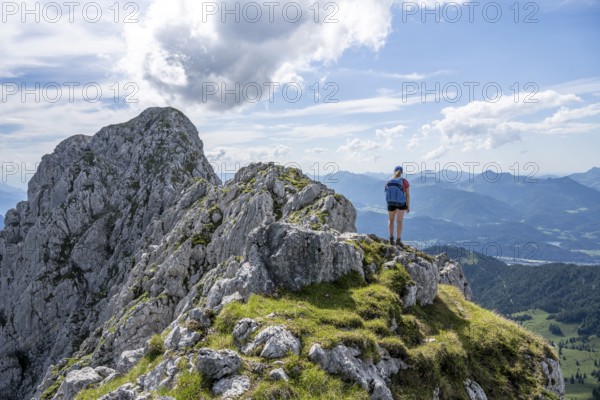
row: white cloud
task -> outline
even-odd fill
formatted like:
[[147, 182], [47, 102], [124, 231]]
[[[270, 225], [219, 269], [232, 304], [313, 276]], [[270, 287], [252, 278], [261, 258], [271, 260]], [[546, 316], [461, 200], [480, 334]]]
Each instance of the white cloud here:
[[205, 153], [207, 158], [211, 163], [225, 163], [231, 168], [237, 164], [244, 165], [252, 162], [267, 161], [280, 161], [289, 156], [292, 152], [291, 148], [281, 144], [272, 146], [238, 147], [219, 147], [211, 149]]
[[355, 153], [363, 152], [380, 148], [380, 144], [375, 142], [371, 140], [364, 140], [357, 138], [347, 140], [345, 145], [340, 146], [337, 150], [337, 152], [348, 153]]
[[408, 150], [412, 150], [418, 147], [419, 147], [420, 143], [419, 139], [416, 137], [412, 137], [406, 147]]
[[[290, 22], [295, 10], [287, 8], [283, 18], [285, 2], [274, 7], [271, 20], [270, 8], [259, 2], [261, 15], [257, 22], [247, 22], [257, 16], [255, 9], [246, 9], [246, 5], [236, 0], [220, 2], [206, 2], [191, 0], [154, 0], [141, 23], [126, 27], [127, 53], [119, 66], [137, 82], [144, 82], [146, 90], [169, 94], [182, 100], [206, 103], [216, 109], [229, 108], [246, 102], [229, 95], [223, 102], [220, 95], [208, 96], [212, 88], [209, 83], [225, 84], [229, 90], [238, 82], [242, 85], [253, 82], [261, 86], [268, 82], [302, 81], [302, 75], [315, 66], [333, 63], [350, 47], [366, 47], [374, 51], [381, 48], [391, 30], [392, 6], [396, 0], [345, 0], [333, 3], [324, 10], [324, 4], [308, 0], [300, 0], [293, 3], [301, 6], [302, 18], [296, 22]], [[238, 10], [238, 16], [222, 13], [223, 6]], [[314, 13], [314, 4], [319, 4], [321, 8], [318, 18]], [[325, 23], [324, 19], [329, 16], [336, 19], [336, 23]], [[221, 22], [224, 16], [227, 23]]]
[[563, 124], [570, 122], [574, 120], [585, 118], [596, 115], [600, 114], [600, 102], [595, 104], [591, 104], [587, 106], [575, 109], [565, 107], [561, 107], [558, 111], [551, 116], [543, 120], [543, 125], [553, 126]]
[[[53, 3], [28, 0], [23, 2], [3, 2], [10, 11], [2, 15], [2, 35], [0, 35], [0, 57], [2, 61], [0, 68], [0, 76], [9, 79], [24, 77], [31, 79], [28, 75], [35, 73], [34, 77], [70, 79], [77, 82], [84, 76], [106, 79], [115, 63], [125, 52], [126, 48], [121, 36], [124, 18], [129, 12], [123, 12], [116, 17], [111, 10], [112, 3], [94, 3], [96, 6], [89, 8], [90, 2], [81, 4], [57, 2]], [[99, 20], [94, 22], [97, 7], [100, 9]], [[143, 7], [143, 1], [135, 3], [137, 7]], [[75, 12], [69, 13], [70, 9]]]
[[430, 160], [435, 159], [440, 157], [448, 151], [448, 150], [445, 146], [441, 146], [437, 148], [430, 151], [426, 153], [422, 156], [423, 160], [427, 161]]
[[[513, 98], [506, 96], [496, 103], [481, 101], [472, 102], [464, 106], [458, 107], [449, 107], [442, 109], [443, 119], [434, 121], [421, 127], [422, 134], [426, 137], [439, 136], [442, 146], [427, 154], [431, 158], [440, 157], [443, 153], [442, 148], [446, 150], [455, 146], [462, 146], [462, 150], [469, 151], [484, 149], [490, 149], [521, 140], [521, 135], [527, 133], [570, 133], [583, 132], [599, 126], [598, 124], [590, 123], [573, 122], [573, 120], [580, 119], [600, 114], [600, 105], [594, 104], [575, 109], [565, 108], [565, 104], [582, 102], [580, 98], [573, 94], [562, 94], [549, 90], [535, 94], [536, 103], [515, 102]], [[562, 107], [552, 115], [537, 122], [529, 122], [528, 120], [539, 118], [538, 114], [550, 111], [558, 107]]]
[[376, 130], [376, 137], [383, 140], [383, 146], [390, 148], [393, 148], [393, 144], [394, 140], [402, 136], [402, 133], [406, 130], [407, 126], [403, 125], [398, 125], [392, 128], [388, 128], [380, 129]]
[[388, 128], [377, 129], [375, 132], [375, 137], [377, 140], [355, 138], [347, 139], [346, 144], [339, 146], [336, 152], [344, 154], [346, 159], [355, 161], [372, 162], [377, 160], [382, 156], [378, 154], [371, 153], [376, 150], [389, 150], [393, 149], [393, 144], [394, 140], [400, 137], [407, 127], [401, 124]]

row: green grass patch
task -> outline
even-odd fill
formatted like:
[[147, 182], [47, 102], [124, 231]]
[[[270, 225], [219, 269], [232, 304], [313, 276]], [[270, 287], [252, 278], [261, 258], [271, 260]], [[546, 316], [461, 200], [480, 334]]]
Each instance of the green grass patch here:
[[138, 377], [150, 371], [158, 365], [163, 360], [162, 356], [152, 359], [146, 355], [143, 359], [126, 374], [110, 381], [99, 387], [86, 389], [78, 393], [75, 399], [78, 400], [95, 400], [115, 390], [126, 383], [134, 383]]
[[395, 267], [391, 269], [386, 268], [380, 273], [378, 277], [378, 281], [382, 284], [390, 288], [397, 294], [403, 298], [407, 293], [407, 285], [413, 281], [410, 276], [404, 267], [400, 264], [396, 263]]
[[303, 174], [302, 171], [296, 168], [286, 168], [284, 171], [284, 175], [280, 178], [284, 181], [290, 184], [299, 191], [311, 183], [310, 179]]
[[156, 334], [151, 337], [148, 343], [148, 347], [147, 356], [150, 360], [154, 360], [165, 352], [164, 338], [160, 334]]
[[214, 397], [199, 373], [186, 371], [178, 377], [176, 385], [173, 389], [165, 389], [158, 392], [162, 396], [169, 396], [174, 398], [177, 400], [194, 400], [205, 399]]
[[464, 300], [458, 289], [451, 286], [440, 285], [439, 294], [433, 305], [426, 307], [415, 306], [409, 310], [423, 327], [427, 336], [425, 343], [408, 349], [409, 356], [406, 362], [414, 367], [394, 377], [394, 387], [400, 399], [412, 399], [431, 398], [431, 394], [436, 387], [440, 387], [443, 399], [465, 398], [463, 383], [467, 378], [477, 382], [484, 390], [489, 398], [531, 399], [543, 394], [545, 381], [536, 363], [549, 356], [554, 356], [553, 352], [544, 339], [520, 326], [474, 304]]

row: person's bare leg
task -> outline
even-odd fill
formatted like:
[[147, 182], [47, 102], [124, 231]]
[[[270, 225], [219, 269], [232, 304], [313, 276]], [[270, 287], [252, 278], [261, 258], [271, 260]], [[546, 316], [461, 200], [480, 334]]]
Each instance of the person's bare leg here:
[[396, 238], [401, 241], [403, 224], [403, 219], [405, 211], [406, 210], [397, 210], [395, 211], [396, 223]]
[[389, 237], [393, 239], [394, 225], [395, 212], [391, 211], [388, 211], [388, 217], [389, 217], [388, 221], [388, 225]]

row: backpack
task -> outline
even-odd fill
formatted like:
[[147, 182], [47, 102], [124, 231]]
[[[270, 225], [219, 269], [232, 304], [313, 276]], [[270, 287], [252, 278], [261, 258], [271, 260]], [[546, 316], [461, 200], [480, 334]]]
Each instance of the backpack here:
[[390, 205], [402, 205], [406, 204], [406, 198], [404, 190], [404, 178], [394, 178], [389, 180], [386, 184], [385, 188], [386, 198], [386, 202]]

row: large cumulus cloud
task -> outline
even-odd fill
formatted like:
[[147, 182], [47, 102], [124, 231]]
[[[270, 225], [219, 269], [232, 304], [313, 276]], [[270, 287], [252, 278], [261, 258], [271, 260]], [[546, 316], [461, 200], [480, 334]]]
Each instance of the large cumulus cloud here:
[[[236, 99], [235, 95], [227, 95], [224, 103], [221, 96], [209, 94], [215, 89], [212, 83], [216, 83], [220, 90], [223, 84], [232, 90], [238, 82], [241, 88], [250, 83], [255, 83], [263, 89], [262, 99], [267, 99], [269, 90], [281, 89], [267, 82], [289, 83], [294, 82], [302, 83], [303, 74], [336, 61], [350, 47], [363, 46], [376, 51], [382, 46], [391, 30], [393, 0], [342, 0], [328, 3], [311, 0], [256, 2], [249, 6], [247, 1], [242, 2], [229, 0], [214, 2], [187, 0], [154, 0], [139, 23], [126, 27], [127, 52], [120, 64], [121, 68], [141, 85], [166, 99], [175, 99], [199, 103], [207, 102], [213, 108], [229, 108], [249, 103], [245, 99], [256, 98], [256, 85], [247, 86], [247, 96]], [[223, 9], [232, 10], [239, 9], [238, 15], [224, 13]], [[302, 17], [296, 21], [297, 8], [302, 9]], [[319, 15], [315, 14], [315, 4], [319, 5]], [[262, 13], [259, 19], [257, 9]]]

